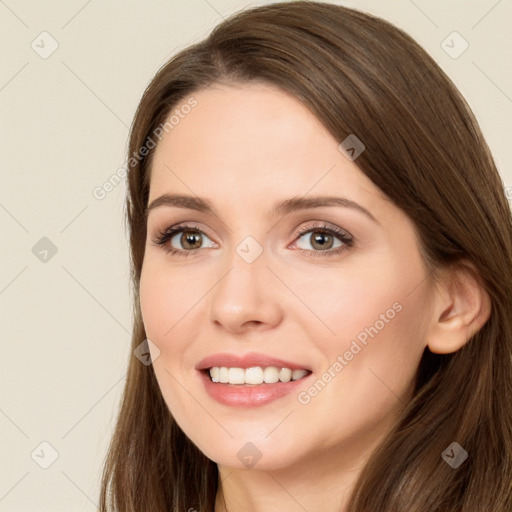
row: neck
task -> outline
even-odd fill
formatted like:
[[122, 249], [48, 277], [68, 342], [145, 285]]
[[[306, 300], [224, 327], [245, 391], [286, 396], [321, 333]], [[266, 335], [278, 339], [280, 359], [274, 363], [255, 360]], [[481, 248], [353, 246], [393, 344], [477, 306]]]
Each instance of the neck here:
[[278, 469], [234, 468], [219, 465], [219, 483], [214, 512], [232, 512], [242, 510], [246, 512], [267, 512], [271, 510], [280, 510], [280, 512], [301, 512], [320, 509], [324, 512], [345, 512], [352, 492], [365, 463], [380, 440], [378, 439], [370, 446], [366, 443], [366, 450], [362, 451], [360, 445], [348, 442], [342, 446], [332, 447], [315, 454], [301, 459], [295, 463]]

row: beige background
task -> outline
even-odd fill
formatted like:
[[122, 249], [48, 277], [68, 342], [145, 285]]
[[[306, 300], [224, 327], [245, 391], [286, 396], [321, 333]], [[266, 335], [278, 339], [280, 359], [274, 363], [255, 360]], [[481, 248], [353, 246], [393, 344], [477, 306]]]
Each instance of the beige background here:
[[[0, 0], [1, 40], [0, 86], [2, 179], [0, 194], [0, 220], [3, 249], [0, 269], [1, 347], [0, 370], [0, 511], [93, 511], [97, 508], [100, 471], [124, 383], [129, 351], [131, 311], [129, 292], [128, 247], [122, 221], [125, 187], [123, 182], [99, 201], [92, 193], [123, 165], [129, 126], [143, 90], [158, 68], [176, 51], [202, 38], [224, 17], [246, 6], [267, 3], [230, 0], [163, 0], [137, 1], [94, 0], [42, 1]], [[512, 0], [360, 0], [338, 2], [379, 15], [406, 30], [428, 51], [460, 88], [475, 112], [494, 155], [506, 186], [512, 185], [512, 57]], [[457, 58], [451, 58], [441, 44], [455, 30], [470, 46]], [[463, 40], [456, 35], [450, 51], [463, 50]]]

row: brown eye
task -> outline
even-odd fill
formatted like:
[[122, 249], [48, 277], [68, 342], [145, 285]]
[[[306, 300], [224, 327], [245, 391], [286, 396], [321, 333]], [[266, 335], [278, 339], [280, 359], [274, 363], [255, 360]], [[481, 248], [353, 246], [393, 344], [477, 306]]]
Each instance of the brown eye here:
[[298, 245], [304, 255], [313, 257], [322, 256], [326, 257], [338, 255], [354, 246], [354, 238], [347, 232], [339, 228], [331, 227], [324, 225], [304, 229], [299, 233], [297, 238], [302, 245], [301, 239], [306, 240], [310, 247]]
[[[309, 247], [303, 243], [302, 249], [312, 251], [326, 251], [333, 248], [337, 248], [343, 245], [343, 242], [347, 242], [345, 238], [340, 240], [341, 236], [330, 232], [329, 230], [317, 228], [313, 228], [301, 234], [298, 238], [306, 241]], [[334, 246], [337, 240], [338, 245]]]
[[200, 248], [202, 243], [202, 234], [196, 231], [189, 230], [185, 231], [184, 229], [180, 238], [180, 242], [183, 248], [188, 250], [192, 250]]
[[[207, 235], [201, 230], [193, 226], [181, 225], [171, 227], [159, 233], [153, 241], [155, 245], [164, 247], [168, 253], [175, 255], [180, 255], [187, 256], [191, 254], [195, 254], [196, 250], [200, 249], [205, 239], [211, 241]], [[178, 245], [178, 247], [173, 246], [173, 242]], [[210, 245], [211, 248], [214, 244], [213, 242]]]
[[334, 237], [326, 232], [320, 231], [312, 231], [310, 234], [310, 242], [313, 248], [321, 250], [330, 249], [333, 245], [334, 241]]

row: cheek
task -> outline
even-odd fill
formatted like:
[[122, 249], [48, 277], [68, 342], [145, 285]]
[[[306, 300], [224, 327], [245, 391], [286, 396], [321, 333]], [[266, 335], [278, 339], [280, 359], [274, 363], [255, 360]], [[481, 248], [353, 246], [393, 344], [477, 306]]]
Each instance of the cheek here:
[[[332, 422], [342, 429], [347, 425], [347, 417], [351, 418], [351, 427], [347, 426], [347, 434], [350, 429], [361, 432], [375, 428], [386, 418], [391, 419], [407, 400], [423, 352], [421, 322], [425, 302], [419, 293], [407, 295], [410, 290], [406, 285], [390, 289], [383, 280], [378, 286], [370, 283], [365, 287], [345, 279], [343, 289], [333, 288], [323, 290], [329, 299], [319, 293], [314, 297], [315, 310], [334, 333], [316, 337], [316, 344], [323, 355], [324, 366], [318, 379], [327, 383], [306, 391], [319, 411], [331, 408]], [[321, 326], [322, 332], [328, 332]]]
[[334, 363], [341, 354], [349, 364], [341, 371], [346, 375], [350, 374], [353, 379], [378, 379], [370, 374], [369, 367], [380, 373], [391, 382], [403, 387], [415, 372], [424, 348], [423, 339], [424, 323], [428, 298], [424, 287], [417, 286], [423, 277], [422, 265], [415, 266], [409, 261], [409, 268], [404, 271], [402, 259], [385, 259], [353, 268], [337, 280], [332, 280], [332, 273], [316, 273], [315, 280], [301, 282], [296, 294], [306, 298], [312, 312], [304, 316], [304, 328], [314, 334], [317, 346], [324, 355], [324, 361], [328, 366]]
[[188, 303], [192, 300], [194, 293], [193, 288], [188, 286], [186, 282], [180, 282], [179, 276], [184, 274], [175, 270], [171, 271], [153, 259], [144, 262], [142, 269], [139, 290], [141, 312], [148, 337], [152, 335], [157, 339], [162, 339], [169, 334], [169, 331], [190, 307]]
[[[350, 341], [358, 336], [363, 341], [373, 333], [378, 336], [375, 331], [391, 334], [393, 330], [411, 329], [415, 335], [426, 313], [427, 296], [425, 286], [420, 286], [425, 277], [425, 270], [417, 252], [409, 247], [398, 243], [385, 251], [368, 251], [362, 258], [358, 255], [344, 264], [343, 270], [338, 279], [333, 278], [333, 273], [327, 269], [325, 273], [318, 271], [316, 281], [303, 282], [302, 295], [310, 300], [314, 310], [339, 340]], [[379, 335], [383, 338], [388, 336]]]
[[198, 338], [204, 322], [204, 315], [201, 308], [202, 299], [211, 285], [206, 286], [204, 279], [195, 272], [186, 271], [179, 268], [170, 268], [161, 262], [150, 259], [144, 263], [141, 274], [139, 293], [142, 318], [147, 338], [154, 342], [159, 348], [161, 357], [155, 361], [155, 371], [161, 371], [163, 365], [168, 368], [179, 366], [185, 357], [187, 349], [190, 345], [190, 341]]
[[151, 339], [160, 337], [160, 334], [164, 328], [163, 322], [165, 317], [162, 313], [166, 309], [164, 305], [166, 299], [164, 295], [164, 289], [156, 278], [156, 275], [150, 265], [144, 263], [142, 270], [139, 289], [140, 306], [144, 325], [147, 336]]
[[335, 339], [342, 341], [351, 339], [379, 320], [381, 314], [391, 318], [395, 317], [396, 309], [400, 308], [397, 302], [401, 303], [403, 295], [391, 273], [387, 273], [386, 278], [372, 275], [366, 268], [359, 271], [350, 270], [350, 275], [344, 272], [337, 279], [331, 269], [316, 271], [314, 279], [304, 280], [304, 275], [295, 277], [294, 291], [303, 301], [310, 311], [304, 318], [310, 323], [318, 324], [319, 332], [324, 332], [327, 339], [331, 338], [330, 343]]
[[181, 288], [175, 286], [170, 276], [159, 266], [150, 261], [144, 263], [142, 270], [139, 290], [140, 304], [143, 321], [147, 337], [159, 345], [160, 350], [165, 349], [165, 340], [173, 334], [173, 327], [179, 319], [180, 313], [183, 307], [183, 297], [176, 291]]
[[179, 331], [183, 322], [179, 323], [186, 311], [183, 297], [176, 293], [177, 288], [170, 275], [161, 266], [150, 260], [144, 263], [142, 270], [139, 289], [140, 305], [143, 322], [147, 338], [151, 340], [159, 349], [159, 356], [153, 359], [153, 369], [163, 397], [170, 411], [179, 411], [183, 409], [180, 387], [176, 385], [176, 368], [173, 362], [180, 361], [186, 347], [179, 341], [183, 339]]

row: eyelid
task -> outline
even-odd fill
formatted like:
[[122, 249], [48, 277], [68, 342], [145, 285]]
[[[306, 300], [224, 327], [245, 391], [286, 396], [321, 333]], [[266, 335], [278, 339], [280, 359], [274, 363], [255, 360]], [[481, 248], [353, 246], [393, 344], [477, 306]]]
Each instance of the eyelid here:
[[[311, 221], [300, 229], [295, 231], [293, 242], [295, 242], [307, 233], [315, 231], [323, 231], [338, 239], [343, 245], [334, 249], [328, 249], [324, 251], [318, 251], [306, 249], [295, 249], [300, 252], [309, 256], [316, 257], [318, 256], [323, 257], [335, 256], [352, 247], [355, 243], [355, 239], [351, 233], [344, 229], [325, 221]], [[210, 237], [206, 230], [197, 226], [195, 222], [184, 221], [167, 227], [162, 230], [157, 230], [156, 237], [153, 241], [153, 244], [165, 248], [176, 234], [187, 230], [196, 231], [212, 240], [214, 244], [219, 245], [215, 242], [214, 237]], [[189, 250], [172, 248], [165, 249], [170, 253], [187, 256], [197, 253], [201, 248]]]
[[330, 249], [323, 251], [318, 251], [302, 249], [298, 250], [308, 256], [317, 257], [321, 257], [338, 256], [345, 251], [353, 247], [356, 241], [355, 237], [351, 233], [344, 229], [325, 221], [313, 221], [313, 223], [302, 228], [295, 234], [294, 243], [296, 243], [303, 236], [309, 233], [316, 231], [327, 233], [340, 241], [342, 245], [334, 249]]
[[304, 223], [306, 225], [299, 229], [295, 228], [295, 238], [307, 232], [315, 229], [322, 230], [322, 229], [335, 231], [345, 235], [348, 237], [353, 238], [350, 232], [344, 229], [326, 221], [312, 221]]
[[[167, 233], [173, 231], [184, 230], [196, 230], [200, 233], [205, 235], [209, 238], [213, 240], [214, 237], [210, 236], [207, 229], [199, 226], [197, 222], [191, 221], [185, 221], [174, 224], [167, 224], [162, 228], [155, 227], [152, 231], [157, 235]], [[149, 232], [152, 230], [148, 230], [148, 234]]]
[[[319, 229], [331, 229], [334, 231], [338, 231], [348, 237], [353, 238], [353, 235], [347, 230], [329, 222], [317, 220], [317, 221], [300, 222], [298, 226], [304, 225], [300, 229], [297, 227], [293, 228], [294, 235], [293, 236], [293, 240], [302, 235], [309, 230], [316, 228]], [[207, 235], [211, 240], [215, 239], [208, 233], [208, 229], [201, 227], [195, 221], [183, 221], [175, 224], [165, 224], [165, 227], [161, 229], [157, 227], [147, 230], [148, 233], [152, 231], [156, 233], [162, 233], [179, 229], [193, 229], [198, 231], [203, 234]]]
[[[154, 236], [152, 240], [153, 245], [158, 246], [162, 246], [165, 248], [170, 242], [179, 232], [187, 231], [196, 231], [212, 240], [214, 244], [218, 245], [214, 238], [209, 235], [206, 230], [196, 225], [195, 222], [184, 221], [176, 224], [172, 224], [162, 229], [154, 228]], [[173, 250], [177, 252], [181, 252], [189, 254], [199, 251], [201, 249], [186, 250], [173, 248], [168, 250], [170, 253]]]

